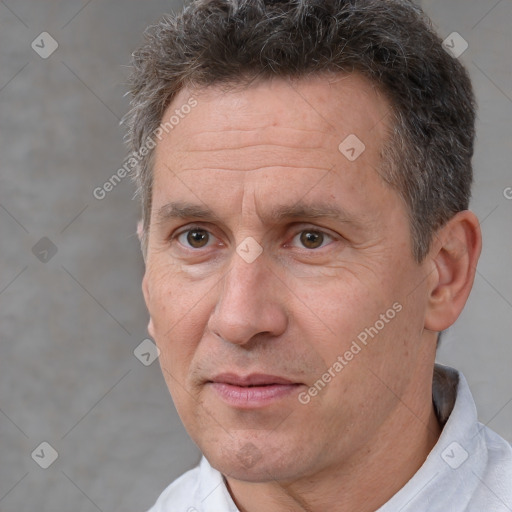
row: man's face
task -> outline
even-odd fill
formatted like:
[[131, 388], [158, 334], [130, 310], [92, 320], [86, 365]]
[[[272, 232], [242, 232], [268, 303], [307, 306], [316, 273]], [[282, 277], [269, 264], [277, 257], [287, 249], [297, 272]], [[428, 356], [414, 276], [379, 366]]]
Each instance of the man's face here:
[[163, 374], [186, 429], [213, 466], [236, 479], [255, 481], [299, 478], [343, 461], [349, 464], [407, 408], [418, 378], [431, 371], [426, 361], [436, 350], [422, 342], [427, 301], [426, 268], [413, 260], [408, 215], [398, 195], [379, 177], [380, 155], [388, 128], [389, 105], [363, 78], [353, 75], [330, 80], [317, 78], [292, 83], [284, 80], [255, 83], [248, 88], [229, 92], [216, 88], [181, 92], [163, 117], [164, 123], [192, 97], [197, 103], [157, 145], [154, 163], [154, 186], [144, 291], [151, 319], [149, 329], [159, 348]]

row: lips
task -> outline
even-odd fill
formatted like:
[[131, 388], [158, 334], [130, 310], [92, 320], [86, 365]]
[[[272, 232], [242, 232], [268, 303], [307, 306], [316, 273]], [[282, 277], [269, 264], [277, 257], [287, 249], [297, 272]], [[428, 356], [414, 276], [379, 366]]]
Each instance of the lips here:
[[216, 376], [208, 383], [220, 399], [229, 406], [241, 409], [252, 409], [265, 407], [291, 396], [302, 384], [293, 382], [285, 378], [277, 376], [265, 374], [253, 374], [246, 376], [241, 376], [230, 373], [225, 373]]
[[287, 379], [278, 376], [263, 374], [252, 374], [244, 377], [229, 373], [228, 373], [218, 375], [211, 380], [211, 382], [227, 384], [240, 387], [245, 387], [266, 386], [275, 384], [282, 385], [291, 385], [295, 383]]

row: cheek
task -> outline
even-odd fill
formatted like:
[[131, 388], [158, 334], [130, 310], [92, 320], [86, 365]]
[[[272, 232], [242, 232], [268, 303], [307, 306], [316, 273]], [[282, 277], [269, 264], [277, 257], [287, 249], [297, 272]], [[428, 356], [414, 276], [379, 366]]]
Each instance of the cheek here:
[[[295, 286], [294, 295], [300, 298], [293, 313], [297, 332], [305, 336], [310, 347], [321, 359], [323, 368], [318, 368], [319, 374], [315, 376], [320, 379], [325, 371], [336, 375], [330, 388], [336, 396], [359, 395], [364, 388], [371, 396], [371, 389], [366, 388], [366, 383], [373, 379], [372, 372], [378, 375], [401, 372], [400, 362], [407, 357], [408, 347], [403, 345], [418, 339], [418, 333], [414, 331], [418, 325], [417, 321], [412, 322], [416, 327], [411, 326], [408, 320], [411, 314], [402, 297], [403, 293], [397, 281], [374, 278], [360, 279], [360, 276], [346, 274], [342, 279], [318, 281], [314, 286], [310, 281], [306, 287], [304, 281]], [[413, 312], [418, 318], [418, 311]]]
[[210, 309], [208, 289], [200, 282], [184, 284], [178, 273], [155, 267], [148, 275], [149, 304], [148, 308], [153, 326], [155, 341], [160, 351], [160, 362], [162, 367], [173, 375], [185, 376], [191, 360], [206, 328]]
[[195, 307], [208, 292], [203, 281], [187, 282], [177, 266], [167, 264], [163, 262], [158, 264], [153, 264], [148, 271], [147, 277], [149, 296], [148, 308], [155, 327], [158, 331], [172, 330], [181, 323], [186, 321]]
[[[296, 320], [308, 332], [305, 323], [310, 319], [316, 319], [320, 329], [325, 332], [326, 336], [331, 341], [327, 344], [337, 351], [340, 350], [370, 324], [372, 324], [379, 318], [379, 314], [391, 306], [382, 287], [377, 288], [371, 287], [365, 282], [345, 273], [344, 278], [326, 279], [319, 280], [316, 284], [299, 282], [295, 288], [294, 295], [300, 298], [303, 311], [295, 315]], [[333, 347], [333, 340], [337, 340]]]
[[[378, 423], [397, 398], [383, 382], [397, 382], [397, 392], [403, 388], [401, 377], [407, 373], [403, 363], [407, 356], [404, 350], [402, 332], [411, 331], [407, 328], [406, 309], [397, 299], [399, 291], [389, 283], [382, 282], [379, 286], [370, 286], [363, 282], [346, 278], [325, 286], [314, 291], [310, 289], [302, 294], [309, 309], [309, 314], [296, 315], [298, 332], [309, 332], [309, 341], [315, 352], [321, 355], [324, 366], [310, 383], [311, 410], [317, 410], [328, 417], [322, 428], [334, 436], [341, 420], [346, 428], [355, 423], [360, 423], [360, 418], [367, 418], [369, 432], [374, 428], [373, 419]], [[324, 388], [320, 380], [327, 383]]]

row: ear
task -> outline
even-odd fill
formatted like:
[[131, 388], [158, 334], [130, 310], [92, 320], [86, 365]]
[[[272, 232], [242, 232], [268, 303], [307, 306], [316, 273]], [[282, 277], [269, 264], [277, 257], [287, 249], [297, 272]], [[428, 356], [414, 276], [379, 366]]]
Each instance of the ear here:
[[143, 227], [143, 221], [141, 220], [140, 219], [137, 223], [137, 235], [140, 243], [142, 241]]
[[150, 317], [148, 325], [148, 332], [151, 337], [155, 340], [155, 331], [153, 321], [151, 316], [150, 301], [150, 293], [148, 283], [147, 270], [143, 277], [142, 284], [142, 290], [144, 298]]
[[425, 328], [430, 330], [439, 332], [446, 329], [454, 323], [460, 314], [466, 302], [473, 285], [477, 264], [481, 251], [482, 242], [479, 222], [475, 214], [468, 210], [458, 213], [443, 226], [436, 234], [432, 248], [428, 257], [433, 264], [434, 269], [429, 280], [429, 291], [428, 302], [425, 320]]
[[144, 235], [144, 228], [143, 221], [142, 219], [137, 222], [137, 237], [138, 237], [141, 248], [144, 263], [146, 263], [147, 250], [146, 241]]

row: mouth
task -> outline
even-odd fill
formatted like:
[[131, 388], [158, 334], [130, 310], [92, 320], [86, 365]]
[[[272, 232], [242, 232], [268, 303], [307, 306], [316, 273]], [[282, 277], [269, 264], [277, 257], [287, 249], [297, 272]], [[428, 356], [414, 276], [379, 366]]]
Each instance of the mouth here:
[[231, 373], [219, 374], [207, 383], [221, 400], [233, 407], [244, 409], [257, 408], [266, 406], [290, 396], [303, 384], [292, 381], [282, 377], [264, 374], [253, 374], [246, 376], [241, 376]]

